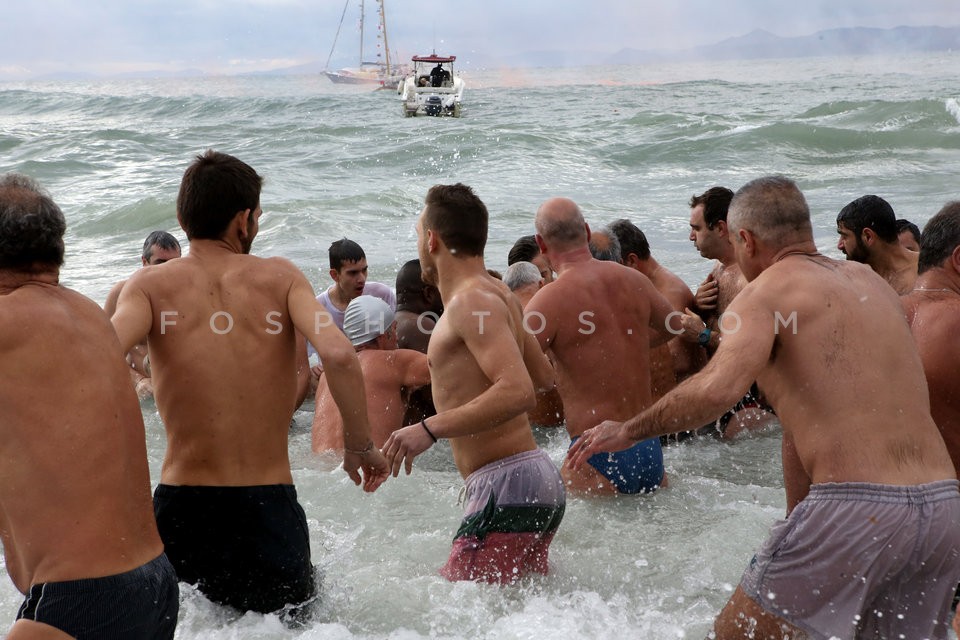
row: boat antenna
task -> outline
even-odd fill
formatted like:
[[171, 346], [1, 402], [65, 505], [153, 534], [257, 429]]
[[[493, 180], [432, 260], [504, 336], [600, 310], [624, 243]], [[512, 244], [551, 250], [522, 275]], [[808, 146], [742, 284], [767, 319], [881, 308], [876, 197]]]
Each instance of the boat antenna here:
[[324, 67], [324, 71], [329, 68], [329, 64], [336, 46], [339, 35], [350, 0], [347, 0], [345, 4], [333, 43], [331, 49]]

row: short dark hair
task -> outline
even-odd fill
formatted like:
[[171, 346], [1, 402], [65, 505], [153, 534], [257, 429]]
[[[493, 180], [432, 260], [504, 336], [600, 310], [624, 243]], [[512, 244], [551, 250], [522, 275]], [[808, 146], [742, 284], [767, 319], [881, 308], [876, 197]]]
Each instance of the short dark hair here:
[[517, 262], [529, 262], [541, 253], [539, 246], [537, 243], [534, 235], [526, 235], [519, 238], [514, 244], [509, 251], [507, 259], [507, 265], [509, 266]]
[[142, 252], [142, 258], [148, 262], [153, 255], [154, 247], [165, 250], [174, 250], [181, 251], [181, 246], [177, 239], [171, 234], [162, 230], [156, 230], [148, 234], [144, 242]]
[[23, 174], [9, 173], [0, 178], [0, 269], [33, 272], [62, 267], [64, 256], [64, 245], [63, 238], [66, 228], [65, 218], [60, 208], [35, 180]]
[[359, 244], [346, 238], [332, 242], [329, 248], [328, 253], [330, 268], [339, 271], [342, 267], [344, 263], [355, 263], [366, 258], [365, 254], [362, 248]]
[[909, 231], [916, 241], [919, 243], [921, 238], [921, 231], [917, 225], [905, 219], [896, 220], [898, 236], [905, 231]]
[[419, 259], [415, 258], [407, 261], [401, 267], [397, 273], [395, 283], [396, 296], [398, 305], [421, 296], [426, 285], [422, 279], [422, 268]]
[[485, 205], [469, 186], [459, 183], [452, 185], [436, 185], [430, 188], [426, 197], [423, 221], [424, 229], [434, 230], [450, 252], [456, 255], [482, 257], [487, 239], [489, 215]]
[[921, 237], [918, 264], [918, 273], [922, 273], [932, 268], [941, 266], [952, 253], [960, 243], [960, 201], [950, 201], [943, 206], [940, 211], [931, 218], [924, 227]]
[[887, 201], [877, 195], [864, 195], [845, 205], [840, 211], [836, 220], [838, 228], [842, 225], [855, 234], [859, 240], [864, 229], [868, 228], [875, 232], [880, 239], [886, 242], [896, 242], [898, 235], [896, 217], [893, 209]]
[[259, 204], [263, 178], [247, 164], [227, 154], [209, 150], [202, 155], [198, 155], [184, 173], [177, 199], [178, 216], [188, 239], [220, 239], [238, 212], [256, 209]]
[[718, 221], [726, 221], [730, 203], [735, 193], [731, 189], [720, 186], [713, 186], [702, 194], [692, 196], [689, 205], [691, 209], [703, 204], [704, 208], [704, 221], [708, 229], [712, 229]]
[[651, 253], [649, 243], [644, 233], [636, 225], [626, 218], [621, 218], [611, 223], [608, 228], [618, 239], [621, 247], [622, 259], [625, 260], [629, 254], [633, 253], [641, 260], [645, 260], [649, 259]]

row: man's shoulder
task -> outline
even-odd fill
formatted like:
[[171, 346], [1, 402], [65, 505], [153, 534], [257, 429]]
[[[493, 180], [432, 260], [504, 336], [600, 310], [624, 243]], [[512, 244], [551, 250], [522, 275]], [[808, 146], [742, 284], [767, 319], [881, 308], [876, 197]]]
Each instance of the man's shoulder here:
[[364, 286], [363, 294], [377, 297], [381, 299], [394, 309], [396, 308], [396, 295], [393, 288], [386, 284], [374, 281], [367, 281]]

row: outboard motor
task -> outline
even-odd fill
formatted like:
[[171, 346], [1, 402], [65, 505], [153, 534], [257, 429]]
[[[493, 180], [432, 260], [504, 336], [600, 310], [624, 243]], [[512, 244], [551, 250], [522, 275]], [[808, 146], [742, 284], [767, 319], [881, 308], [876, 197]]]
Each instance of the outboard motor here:
[[431, 95], [426, 98], [425, 107], [425, 113], [430, 116], [440, 116], [442, 109], [442, 100], [440, 96], [436, 95]]

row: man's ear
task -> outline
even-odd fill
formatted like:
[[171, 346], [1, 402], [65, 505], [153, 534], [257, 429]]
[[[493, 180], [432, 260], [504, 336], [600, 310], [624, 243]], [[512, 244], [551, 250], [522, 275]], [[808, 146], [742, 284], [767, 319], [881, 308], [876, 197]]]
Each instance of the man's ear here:
[[541, 253], [545, 254], [547, 249], [546, 245], [543, 240], [540, 234], [535, 234], [534, 238], [538, 246]]
[[623, 262], [624, 265], [636, 270], [640, 270], [641, 261], [637, 254], [629, 252]]
[[725, 220], [718, 220], [714, 225], [717, 232], [720, 236], [729, 236], [730, 230], [728, 225]]
[[872, 246], [877, 241], [878, 237], [874, 230], [868, 228], [864, 228], [861, 233], [861, 243], [867, 246]]
[[236, 212], [234, 219], [236, 223], [236, 227], [241, 238], [246, 238], [250, 236], [250, 229], [253, 223], [252, 211], [250, 208]]
[[591, 232], [589, 224], [585, 222], [584, 226], [586, 233], [588, 244], [591, 237]]
[[746, 255], [751, 258], [755, 257], [758, 251], [757, 241], [755, 235], [750, 230], [742, 228], [738, 230], [737, 234], [744, 246]]
[[339, 282], [339, 271], [336, 269], [333, 268], [329, 269], [329, 274], [331, 278], [334, 282]]

